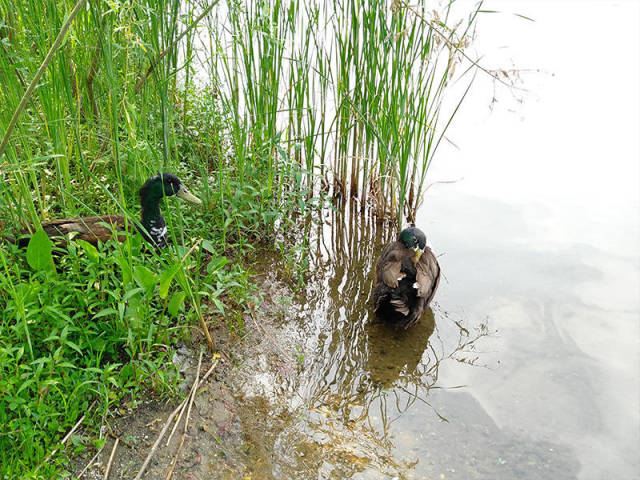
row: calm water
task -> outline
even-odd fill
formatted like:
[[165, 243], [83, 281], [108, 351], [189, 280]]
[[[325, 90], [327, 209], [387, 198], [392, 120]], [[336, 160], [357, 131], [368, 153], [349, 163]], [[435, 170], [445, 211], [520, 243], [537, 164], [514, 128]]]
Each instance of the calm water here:
[[402, 478], [449, 479], [638, 479], [640, 434], [640, 200], [640, 28], [639, 2], [516, 2], [493, 2], [485, 7], [532, 16], [533, 23], [508, 14], [484, 16], [479, 24], [479, 51], [487, 52], [486, 65], [504, 65], [512, 59], [517, 67], [535, 70], [521, 73], [528, 92], [497, 91], [498, 102], [490, 109], [493, 87], [481, 76], [449, 136], [458, 148], [444, 147], [430, 174], [433, 181], [457, 181], [430, 187], [418, 221], [432, 241], [444, 273], [434, 308], [415, 328], [401, 334], [371, 321], [370, 300], [376, 254], [391, 233], [358, 215], [327, 213], [321, 225], [312, 228], [312, 263], [306, 289], [301, 294], [281, 296], [288, 308], [275, 335], [289, 353], [297, 357], [298, 370], [282, 368], [283, 363], [257, 351], [240, 386], [247, 400], [242, 416], [249, 436], [260, 439], [248, 451], [255, 478], [327, 479]]

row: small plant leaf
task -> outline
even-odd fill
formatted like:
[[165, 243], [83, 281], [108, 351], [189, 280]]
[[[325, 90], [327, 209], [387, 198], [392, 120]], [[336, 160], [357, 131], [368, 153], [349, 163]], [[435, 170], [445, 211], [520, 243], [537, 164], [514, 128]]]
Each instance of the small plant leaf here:
[[214, 272], [218, 270], [230, 262], [229, 261], [226, 257], [219, 257], [210, 261], [207, 267], [207, 271], [210, 273]]
[[168, 270], [163, 273], [160, 278], [159, 289], [159, 296], [164, 299], [166, 298], [168, 294], [169, 288], [174, 277], [181, 267], [181, 263], [176, 263]]
[[96, 263], [99, 262], [100, 255], [96, 247], [90, 243], [86, 241], [81, 239], [77, 239], [76, 241], [81, 247], [89, 258]]
[[52, 253], [52, 243], [50, 239], [43, 229], [38, 229], [30, 239], [27, 249], [27, 260], [31, 268], [37, 271], [52, 271], [54, 268]]
[[83, 444], [84, 442], [83, 436], [74, 434], [71, 437], [71, 442], [72, 442], [74, 446], [79, 446]]
[[212, 254], [215, 254], [216, 252], [215, 248], [212, 243], [211, 241], [205, 239], [205, 240], [202, 241], [202, 248]]
[[157, 282], [156, 275], [150, 270], [146, 267], [142, 265], [134, 266], [133, 276], [136, 282], [141, 287], [145, 289], [148, 293], [152, 291], [155, 286]]
[[133, 277], [133, 273], [130, 265], [126, 257], [121, 256], [116, 259], [121, 268], [123, 276], [123, 285], [127, 285], [131, 282]]
[[214, 298], [212, 299], [219, 312], [223, 315], [225, 314], [224, 306], [222, 302], [216, 298]]
[[97, 313], [93, 318], [95, 320], [102, 317], [109, 315], [114, 315], [117, 313], [115, 309], [111, 308], [106, 308]]
[[168, 305], [168, 311], [173, 317], [177, 316], [178, 312], [183, 304], [186, 297], [186, 293], [182, 291], [177, 291], [172, 297]]

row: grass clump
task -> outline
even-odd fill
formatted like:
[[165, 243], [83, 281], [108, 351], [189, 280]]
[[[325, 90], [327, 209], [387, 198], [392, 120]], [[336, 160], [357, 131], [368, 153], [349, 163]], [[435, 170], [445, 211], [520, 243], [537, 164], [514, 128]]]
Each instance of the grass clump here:
[[[38, 262], [13, 246], [0, 250], [0, 290], [4, 292], [0, 304], [3, 314], [0, 323], [0, 384], [3, 394], [0, 398], [0, 463], [3, 473], [11, 479], [33, 470], [82, 414], [94, 405], [90, 414], [98, 425], [110, 409], [119, 405], [125, 395], [134, 400], [143, 392], [163, 396], [176, 392], [178, 377], [171, 363], [172, 343], [181, 338], [189, 340], [190, 325], [198, 324], [198, 316], [203, 315], [212, 323], [228, 314], [227, 305], [232, 308], [249, 302], [251, 293], [246, 271], [240, 267], [231, 265], [226, 257], [211, 255], [217, 250], [209, 240], [203, 242], [187, 256], [184, 247], [153, 258], [138, 234], [122, 245], [113, 240], [97, 248], [82, 241], [72, 242], [60, 253], [54, 269], [50, 260]], [[47, 463], [39, 470], [47, 479], [63, 465]]]

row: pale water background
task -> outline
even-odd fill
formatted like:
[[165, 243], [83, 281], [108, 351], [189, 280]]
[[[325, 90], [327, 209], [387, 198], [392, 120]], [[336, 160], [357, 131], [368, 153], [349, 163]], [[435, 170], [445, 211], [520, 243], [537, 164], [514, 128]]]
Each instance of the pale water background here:
[[[524, 94], [511, 97], [499, 89], [493, 111], [486, 108], [492, 101], [482, 74], [449, 135], [460, 150], [444, 147], [431, 172], [433, 180], [464, 179], [452, 185], [436, 185], [430, 189], [420, 219], [437, 247], [447, 254], [440, 259], [448, 280], [439, 291], [438, 300], [445, 309], [464, 311], [470, 318], [487, 315], [499, 334], [483, 343], [500, 366], [493, 370], [453, 368], [440, 372], [451, 383], [466, 383], [468, 392], [500, 430], [568, 447], [579, 463], [577, 479], [640, 479], [640, 2], [519, 1], [515, 2], [486, 2], [485, 8], [506, 12], [480, 17], [477, 50], [486, 53], [484, 65], [532, 69], [522, 73]], [[507, 12], [523, 14], [536, 22], [508, 18]]]

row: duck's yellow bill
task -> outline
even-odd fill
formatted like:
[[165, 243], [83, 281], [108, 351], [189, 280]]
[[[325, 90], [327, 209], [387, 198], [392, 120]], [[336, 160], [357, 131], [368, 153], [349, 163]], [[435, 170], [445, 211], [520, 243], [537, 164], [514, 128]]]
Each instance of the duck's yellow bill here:
[[187, 201], [189, 201], [198, 204], [202, 204], [202, 201], [197, 197], [192, 194], [183, 186], [182, 186], [178, 192], [175, 194], [179, 197]]

